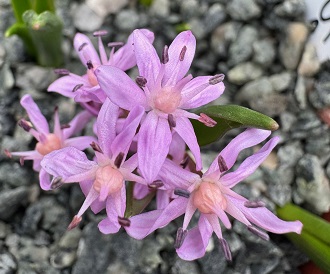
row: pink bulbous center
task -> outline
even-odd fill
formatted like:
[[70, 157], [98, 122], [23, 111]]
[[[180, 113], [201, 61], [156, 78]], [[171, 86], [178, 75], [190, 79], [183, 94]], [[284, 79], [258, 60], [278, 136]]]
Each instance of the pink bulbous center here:
[[210, 214], [215, 213], [214, 210], [215, 208], [219, 208], [223, 210], [227, 207], [227, 202], [219, 187], [214, 183], [210, 182], [203, 181], [194, 192], [193, 199], [193, 203], [196, 208], [202, 213], [206, 214]]
[[89, 69], [87, 69], [87, 75], [89, 83], [93, 86], [97, 86], [99, 84], [96, 76], [94, 72], [95, 70], [99, 65], [93, 64], [93, 68]]
[[96, 177], [93, 186], [96, 191], [100, 193], [102, 192], [102, 189], [105, 189], [107, 191], [107, 195], [114, 193], [120, 190], [123, 186], [124, 179], [122, 173], [118, 170], [109, 165], [106, 166], [102, 167], [100, 167], [96, 172]]
[[166, 113], [172, 113], [177, 109], [180, 104], [181, 99], [181, 95], [180, 92], [178, 92], [169, 87], [164, 87], [154, 98], [154, 107], [159, 110]]
[[41, 141], [36, 144], [36, 149], [41, 155], [45, 155], [55, 150], [62, 148], [61, 140], [54, 134], [52, 133], [45, 136], [45, 140]]

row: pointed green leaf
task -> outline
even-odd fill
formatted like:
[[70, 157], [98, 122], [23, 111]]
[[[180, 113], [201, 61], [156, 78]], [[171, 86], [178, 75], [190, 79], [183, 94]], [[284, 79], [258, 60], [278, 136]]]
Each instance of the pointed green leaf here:
[[23, 23], [23, 21], [22, 16], [25, 11], [31, 9], [31, 6], [29, 1], [25, 0], [11, 0], [11, 4], [13, 9], [16, 20], [19, 23]]
[[49, 11], [54, 13], [55, 11], [54, 1], [52, 0], [34, 0], [34, 4], [33, 9], [37, 14], [39, 14], [45, 11]]
[[208, 127], [196, 120], [192, 120], [192, 124], [193, 124], [198, 141], [199, 145], [206, 145], [211, 143], [222, 137], [225, 133], [231, 129], [241, 127], [251, 127], [269, 130], [275, 130], [278, 128], [278, 124], [271, 118], [265, 115], [247, 108], [236, 105], [221, 105], [217, 106], [208, 106], [197, 109], [195, 112], [199, 114], [202, 113], [206, 114], [217, 122], [216, 126], [212, 127]]

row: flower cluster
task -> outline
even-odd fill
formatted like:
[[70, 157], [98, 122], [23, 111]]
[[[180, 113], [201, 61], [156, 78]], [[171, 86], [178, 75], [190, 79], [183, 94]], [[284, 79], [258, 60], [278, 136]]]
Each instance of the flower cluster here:
[[[106, 34], [103, 30], [93, 34], [99, 39], [99, 55], [88, 37], [79, 33], [74, 37], [74, 46], [82, 62], [86, 67], [86, 74], [82, 76], [76, 75], [64, 69], [57, 69], [57, 73], [65, 75], [49, 86], [48, 90], [56, 92], [73, 99], [85, 109], [67, 125], [61, 127], [57, 110], [55, 110], [54, 133], [50, 133], [48, 123], [30, 96], [26, 95], [20, 100], [31, 121], [21, 120], [18, 124], [37, 139], [35, 150], [24, 152], [10, 152], [14, 156], [20, 156], [22, 160], [34, 160], [33, 168], [40, 173], [40, 186], [46, 190], [54, 189], [68, 183], [79, 183], [86, 199], [70, 224], [69, 229], [76, 227], [82, 219], [83, 214], [89, 207], [96, 214], [105, 208], [107, 215], [98, 225], [102, 233], [116, 233], [122, 227], [134, 238], [141, 239], [184, 214], [183, 225], [178, 229], [175, 247], [179, 256], [187, 261], [203, 257], [211, 235], [215, 233], [227, 259], [231, 260], [230, 247], [223, 237], [220, 222], [228, 229], [232, 226], [229, 215], [246, 225], [248, 230], [267, 241], [268, 235], [264, 230], [276, 233], [301, 232], [302, 225], [299, 221], [291, 222], [282, 221], [266, 208], [262, 201], [250, 201], [233, 191], [233, 187], [254, 172], [266, 158], [278, 142], [278, 137], [271, 138], [254, 154], [245, 159], [237, 169], [232, 169], [241, 150], [260, 144], [269, 137], [271, 131], [249, 128], [237, 136], [219, 153], [207, 171], [203, 172], [199, 145], [190, 119], [195, 119], [209, 127], [216, 126], [216, 121], [202, 113], [198, 114], [188, 111], [207, 104], [216, 99], [224, 92], [223, 75], [193, 77], [188, 73], [195, 53], [196, 41], [191, 31], [185, 31], [179, 34], [169, 46], [165, 46], [160, 59], [152, 44], [154, 37], [152, 32], [142, 29], [133, 31], [126, 44], [110, 43], [111, 50], [109, 58], [100, 37]], [[95, 136], [69, 137], [80, 132], [89, 121], [93, 121]], [[133, 80], [124, 71], [137, 65], [139, 75]], [[155, 197], [155, 210], [143, 212], [146, 205]], [[94, 149], [94, 156], [92, 160], [88, 158], [84, 151], [89, 145]], [[194, 214], [200, 217], [197, 226], [191, 228], [191, 220]], [[143, 201], [145, 206], [138, 206], [133, 201]], [[186, 152], [187, 145], [191, 153]]]

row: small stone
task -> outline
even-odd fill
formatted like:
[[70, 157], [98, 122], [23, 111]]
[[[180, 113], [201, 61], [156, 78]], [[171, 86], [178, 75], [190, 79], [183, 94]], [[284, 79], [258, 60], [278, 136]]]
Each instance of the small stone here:
[[307, 108], [307, 93], [305, 80], [303, 76], [298, 76], [295, 89], [294, 88], [294, 92], [295, 98], [298, 104], [299, 108], [303, 110]]
[[275, 14], [279, 16], [292, 18], [303, 17], [305, 13], [306, 7], [305, 1], [303, 0], [285, 0], [284, 2], [276, 6], [274, 9]]
[[9, 228], [5, 222], [0, 221], [0, 239], [4, 239], [9, 232]]
[[5, 190], [1, 191], [0, 196], [0, 219], [4, 220], [8, 220], [25, 201], [26, 203], [28, 196], [28, 188], [24, 186], [23, 186], [13, 189]]
[[183, 20], [187, 20], [193, 17], [195, 17], [201, 14], [205, 14], [206, 10], [207, 10], [207, 6], [200, 2], [196, 0], [186, 0], [184, 1], [180, 1], [180, 15], [185, 19]]
[[83, 3], [78, 5], [77, 4], [73, 5], [72, 4], [71, 12], [73, 19], [74, 24], [76, 28], [82, 31], [91, 32], [100, 29], [101, 26], [103, 22], [103, 17], [100, 16], [95, 13], [87, 4]]
[[260, 66], [257, 65], [251, 62], [247, 62], [239, 64], [228, 71], [228, 79], [233, 83], [239, 85], [241, 85], [258, 78], [263, 75], [263, 71]]
[[281, 92], [287, 90], [293, 83], [293, 74], [285, 71], [285, 72], [280, 73], [278, 74], [274, 74], [269, 77], [269, 79], [271, 82], [273, 89], [277, 92]]
[[41, 207], [40, 203], [35, 203], [31, 205], [30, 205], [25, 212], [25, 214], [22, 220], [22, 230], [24, 233], [24, 234], [33, 236], [36, 232], [38, 228], [38, 225], [42, 217], [43, 211], [42, 207]]
[[126, 31], [134, 29], [138, 24], [139, 22], [139, 17], [138, 13], [134, 10], [122, 10], [121, 12], [117, 14], [114, 24], [121, 30]]
[[8, 91], [14, 86], [14, 77], [11, 71], [8, 63], [4, 63], [2, 67], [0, 65], [0, 81], [2, 84], [0, 87], [0, 96], [6, 96]]
[[298, 161], [303, 155], [304, 153], [302, 145], [300, 141], [292, 141], [294, 142], [289, 142], [281, 146], [277, 152], [281, 166], [294, 167]]
[[194, 261], [185, 261], [177, 257], [176, 257], [171, 268], [169, 272], [171, 274], [199, 274], [200, 272], [197, 263]]
[[129, 0], [114, 0], [110, 1], [106, 0], [86, 0], [86, 5], [100, 17], [103, 18], [110, 14], [112, 14], [116, 13], [120, 10], [125, 6], [127, 5], [128, 1]]
[[227, 16], [226, 12], [223, 6], [224, 5], [218, 4], [220, 3], [215, 3], [209, 7], [207, 11], [203, 17], [202, 24], [204, 27], [205, 36], [211, 32], [222, 23], [224, 22]]
[[323, 80], [321, 79], [315, 83], [315, 87], [308, 95], [309, 100], [313, 107], [317, 109], [321, 109], [326, 108], [330, 106], [330, 81]]
[[168, 0], [155, 0], [151, 2], [153, 3], [152, 4], [150, 8], [150, 12], [152, 15], [164, 18], [168, 17], [170, 13], [170, 1]]
[[252, 101], [260, 97], [261, 96], [267, 96], [271, 94], [272, 94], [273, 90], [272, 84], [269, 79], [268, 77], [262, 77], [258, 79], [257, 79], [246, 84], [240, 89], [235, 99], [239, 101], [239, 102], [252, 100], [250, 101]]
[[255, 100], [251, 100], [249, 103], [252, 108], [253, 109], [271, 117], [277, 116], [281, 114], [282, 112], [286, 110], [288, 103], [288, 101], [287, 96], [280, 94], [271, 94], [268, 96], [263, 96]]
[[253, 41], [253, 61], [258, 64], [266, 68], [272, 64], [276, 55], [276, 51], [274, 43], [274, 40], [267, 38], [265, 39]]
[[0, 273], [3, 274], [11, 274], [16, 273], [17, 266], [16, 261], [13, 255], [10, 253], [3, 250], [1, 250], [0, 253]]
[[311, 77], [315, 75], [320, 69], [320, 62], [316, 52], [316, 49], [314, 45], [310, 43], [307, 43], [300, 63], [298, 69], [298, 73], [301, 75]]
[[293, 114], [289, 112], [285, 111], [280, 114], [280, 129], [284, 132], [288, 132], [290, 131], [292, 127], [295, 123], [297, 119], [297, 117]]
[[305, 154], [299, 161], [296, 167], [296, 172], [297, 176], [296, 181], [298, 194], [318, 213], [322, 213], [330, 211], [330, 189], [329, 180], [326, 178], [324, 170], [318, 157], [314, 155], [309, 154]]
[[260, 8], [256, 3], [254, 0], [231, 0], [227, 5], [227, 11], [231, 18], [236, 19], [234, 20], [248, 21], [252, 19], [257, 18], [261, 15], [262, 12]]
[[281, 61], [285, 67], [290, 70], [295, 70], [299, 63], [308, 35], [308, 30], [307, 26], [303, 23], [297, 22], [292, 22], [287, 27], [286, 38], [282, 41], [281, 41], [279, 50], [280, 56]]

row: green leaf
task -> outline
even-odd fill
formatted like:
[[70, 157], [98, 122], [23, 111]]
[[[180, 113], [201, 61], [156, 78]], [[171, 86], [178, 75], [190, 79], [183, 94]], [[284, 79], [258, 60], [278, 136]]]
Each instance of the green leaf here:
[[49, 11], [55, 13], [55, 9], [54, 0], [33, 0], [33, 10], [38, 14], [39, 14], [45, 11]]
[[201, 146], [209, 144], [215, 141], [224, 135], [228, 131], [233, 128], [246, 127], [250, 127], [263, 129], [268, 130], [274, 130], [278, 129], [278, 124], [271, 118], [265, 115], [247, 108], [235, 105], [220, 105], [218, 106], [207, 106], [197, 109], [195, 112], [199, 114], [204, 113], [213, 119], [218, 123], [213, 127], [208, 127], [196, 120], [191, 120], [198, 140], [198, 142]]
[[23, 23], [23, 21], [22, 16], [25, 11], [31, 9], [31, 6], [29, 1], [25, 0], [11, 0], [11, 4], [13, 9], [16, 20], [19, 23]]

